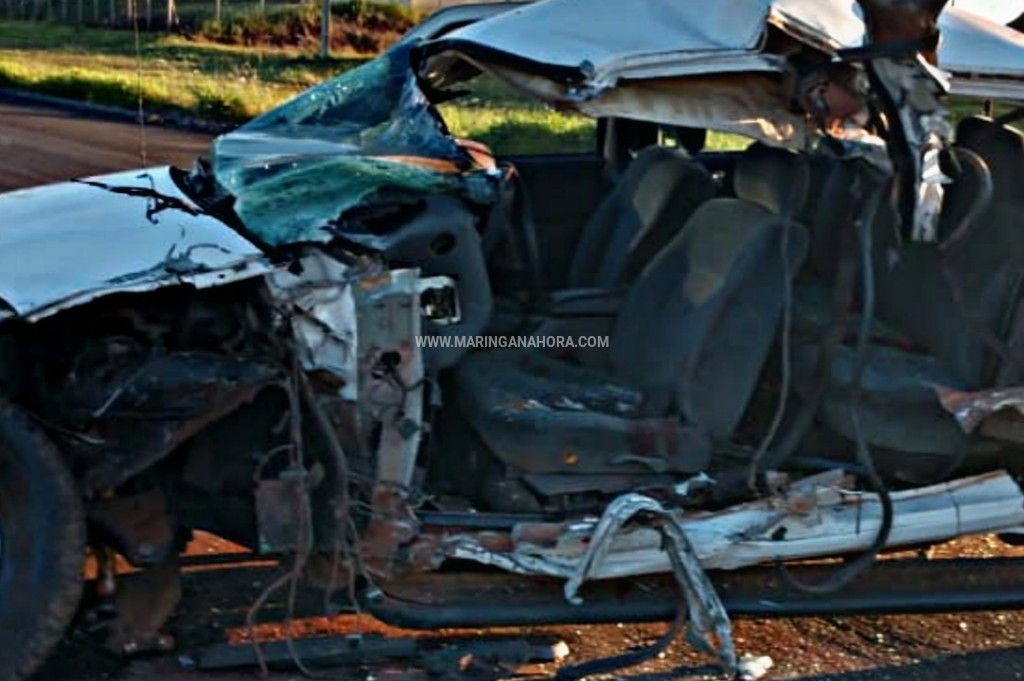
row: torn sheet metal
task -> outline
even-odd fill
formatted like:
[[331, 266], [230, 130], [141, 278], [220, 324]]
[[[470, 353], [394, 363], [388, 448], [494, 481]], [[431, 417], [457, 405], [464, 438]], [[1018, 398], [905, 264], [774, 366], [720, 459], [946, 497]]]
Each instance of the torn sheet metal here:
[[936, 385], [934, 388], [944, 409], [953, 415], [966, 433], [974, 433], [987, 419], [1000, 412], [1007, 411], [1014, 412], [1019, 417], [1024, 416], [1024, 387], [1010, 387], [971, 392], [961, 391]]
[[203, 213], [175, 185], [166, 166], [90, 178], [86, 181], [63, 183], [0, 194], [0, 297], [14, 310], [31, 321], [112, 293], [145, 291], [186, 283], [202, 288], [221, 285], [262, 275], [273, 268], [256, 246], [216, 218]]
[[[866, 549], [875, 539], [883, 516], [877, 494], [847, 490], [838, 478], [817, 476], [796, 483], [786, 492], [716, 512], [686, 513], [677, 510], [677, 517], [705, 569], [736, 569], [761, 563], [848, 554]], [[895, 516], [888, 546], [893, 547], [948, 540], [963, 535], [998, 531], [1024, 524], [1024, 494], [1011, 476], [1002, 470], [986, 474], [892, 494]], [[451, 536], [445, 548], [448, 557], [472, 560], [518, 573], [570, 578], [576, 573], [599, 521], [588, 520], [562, 524], [520, 524], [512, 533], [513, 548], [508, 551], [489, 551], [471, 534]], [[589, 570], [590, 579], [603, 579], [669, 572], [673, 568], [659, 531], [639, 523], [616, 537], [601, 562]]]
[[[531, 66], [522, 70], [548, 75], [554, 81], [585, 83], [598, 88], [609, 87], [624, 79], [646, 79], [714, 72], [774, 70], [771, 60], [756, 62], [769, 24], [805, 44], [825, 52], [860, 46], [864, 42], [865, 26], [857, 4], [841, 0], [736, 0], [699, 4], [653, 0], [632, 0], [629, 9], [629, 22], [624, 24], [622, 4], [616, 0], [588, 0], [585, 12], [581, 12], [578, 0], [550, 0], [517, 8], [446, 34], [427, 48], [432, 56], [447, 51], [495, 65], [517, 61]], [[978, 80], [1001, 79], [1009, 83], [1024, 78], [1024, 35], [957, 7], [950, 7], [938, 19], [943, 36], [937, 62], [969, 86], [976, 86]], [[705, 63], [719, 63], [719, 68], [710, 71]], [[540, 34], [536, 26], [546, 27]]]
[[[769, 27], [782, 31], [806, 46], [826, 54], [863, 45], [866, 27], [856, 3], [836, 0], [732, 0], [710, 4], [669, 3], [652, 0], [630, 2], [628, 23], [622, 23], [622, 4], [614, 0], [589, 0], [583, 12], [577, 0], [549, 0], [515, 8], [452, 32], [419, 48], [420, 74], [435, 87], [446, 88], [479, 70], [493, 73], [519, 89], [560, 108], [575, 109], [593, 117], [614, 116], [743, 134], [777, 146], [808, 147], [807, 123], [792, 113], [789, 97], [779, 86], [791, 66], [783, 55], [765, 51]], [[1012, 99], [1024, 96], [1024, 35], [953, 8], [939, 18], [944, 37], [939, 49], [939, 66], [954, 72], [953, 93]], [[751, 92], [756, 104], [735, 95]]]
[[[939, 51], [939, 66], [957, 75], [963, 74], [972, 80], [993, 78], [1012, 79], [1024, 79], [1024, 34], [957, 7], [948, 7], [939, 18], [939, 25], [943, 36]], [[1024, 91], [1024, 83], [1016, 82], [1017, 95]], [[953, 88], [955, 94], [960, 79], [954, 77]]]
[[409, 61], [412, 44], [401, 43], [379, 58], [324, 83], [213, 142], [211, 153], [213, 172], [220, 185], [235, 197], [234, 209], [248, 229], [266, 243], [274, 246], [305, 242], [327, 242], [345, 232], [344, 217], [353, 208], [370, 205], [412, 203], [430, 195], [451, 194], [486, 204], [496, 199], [496, 178], [491, 171], [475, 167], [472, 157], [447, 133], [439, 116], [419, 89]]
[[362, 428], [377, 431], [376, 469], [371, 499], [371, 521], [361, 536], [360, 548], [364, 569], [378, 577], [392, 576], [403, 550], [419, 533], [419, 523], [411, 510], [415, 468], [423, 433], [425, 372], [422, 353], [417, 343], [421, 330], [421, 294], [426, 280], [419, 278], [419, 270], [408, 269], [385, 272], [377, 276], [360, 279], [354, 289], [355, 308], [359, 319], [360, 344], [358, 361], [359, 379], [358, 404]]
[[564, 587], [565, 599], [573, 603], [581, 602], [578, 593], [582, 584], [590, 578], [594, 570], [605, 560], [614, 540], [623, 530], [625, 525], [639, 516], [644, 516], [643, 522], [657, 524], [665, 540], [665, 548], [686, 601], [690, 631], [689, 639], [699, 650], [716, 656], [725, 670], [736, 673], [737, 661], [728, 615], [713, 585], [701, 566], [698, 556], [676, 516], [654, 499], [640, 494], [630, 493], [619, 497], [609, 504], [595, 528], [585, 551]]
[[355, 278], [349, 267], [319, 250], [311, 249], [299, 260], [300, 272], [278, 271], [267, 277], [268, 288], [273, 298], [287, 308], [299, 361], [306, 371], [327, 371], [339, 381], [339, 395], [346, 400], [356, 400], [358, 387], [358, 334], [355, 305], [351, 285]]
[[411, 488], [423, 428], [423, 399], [425, 375], [421, 350], [417, 343], [422, 327], [420, 297], [421, 281], [418, 270], [394, 270], [360, 280], [354, 293], [360, 323], [359, 382], [359, 402], [366, 423], [378, 422], [381, 426], [377, 456], [377, 482]]
[[[705, 72], [774, 70], [770, 62], [759, 59], [757, 52], [767, 28], [766, 20], [771, 4], [768, 0], [728, 0], [711, 3], [665, 2], [661, 0], [631, 0], [628, 10], [629, 21], [624, 21], [624, 5], [616, 0], [588, 0], [585, 4], [578, 0], [550, 0], [532, 4], [468, 26], [444, 36], [431, 51], [449, 49], [495, 64], [529, 61], [531, 71], [550, 74], [554, 80], [583, 82], [598, 90], [615, 86], [620, 80], [677, 76], [700, 68]], [[716, 65], [709, 71], [708, 63]]]

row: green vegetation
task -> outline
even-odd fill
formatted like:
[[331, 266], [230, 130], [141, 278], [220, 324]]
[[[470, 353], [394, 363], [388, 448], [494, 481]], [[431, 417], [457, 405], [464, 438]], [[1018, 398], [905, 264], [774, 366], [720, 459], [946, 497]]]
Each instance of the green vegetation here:
[[134, 108], [138, 103], [140, 87], [146, 110], [190, 113], [224, 122], [240, 122], [284, 100], [303, 89], [365, 61], [366, 57], [355, 55], [322, 62], [292, 49], [252, 49], [193, 41], [180, 36], [141, 33], [139, 51], [143, 59], [137, 60], [134, 37], [123, 31], [31, 22], [0, 22], [0, 87], [10, 87], [107, 105]]
[[442, 116], [455, 136], [481, 141], [497, 153], [504, 155], [523, 155], [554, 152], [559, 153], [588, 152], [594, 150], [596, 137], [594, 121], [580, 115], [563, 114], [547, 109], [527, 106], [513, 107], [479, 106], [464, 106], [453, 102], [440, 107]]
[[[10, 87], [100, 104], [133, 109], [138, 106], [140, 86], [144, 107], [151, 112], [177, 112], [226, 123], [238, 123], [262, 112], [314, 84], [365, 62], [367, 56], [352, 54], [324, 63], [296, 49], [233, 46], [155, 33], [139, 34], [141, 61], [137, 59], [133, 34], [118, 30], [76, 27], [59, 24], [0, 20], [0, 87]], [[528, 153], [590, 149], [593, 142], [593, 122], [585, 117], [556, 113], [538, 102], [526, 100], [497, 83], [482, 82], [476, 97], [443, 106], [443, 113], [454, 135], [480, 140], [503, 153]]]
[[[185, 31], [199, 38], [223, 44], [278, 47], [297, 47], [315, 51], [320, 39], [320, 10], [318, 4], [272, 5], [262, 12], [255, 8], [240, 12], [236, 10], [223, 14], [219, 22], [209, 14], [210, 3], [204, 3], [206, 14], [197, 14], [182, 22]], [[372, 55], [380, 52], [409, 30], [415, 23], [414, 13], [404, 6], [384, 3], [368, 3], [358, 0], [332, 3], [331, 42], [333, 50]]]

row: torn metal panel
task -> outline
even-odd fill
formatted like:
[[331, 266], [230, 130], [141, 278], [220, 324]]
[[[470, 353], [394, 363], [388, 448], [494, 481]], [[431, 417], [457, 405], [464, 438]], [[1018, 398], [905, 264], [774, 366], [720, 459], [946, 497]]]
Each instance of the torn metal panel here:
[[[696, 550], [704, 569], [733, 569], [779, 560], [792, 560], [852, 553], [867, 548], [875, 539], [881, 520], [881, 506], [876, 494], [849, 491], [833, 479], [816, 477], [794, 484], [788, 492], [718, 512], [678, 514], [679, 523]], [[1024, 522], [1024, 494], [1009, 474], [997, 472], [892, 494], [895, 518], [888, 547], [943, 541], [962, 535], [998, 531]], [[451, 557], [472, 560], [514, 572], [568, 578], [575, 574], [598, 521], [589, 520], [565, 524], [518, 525], [512, 537], [524, 536], [510, 552], [487, 551], [472, 535], [451, 536], [444, 550]], [[640, 524], [616, 538], [604, 559], [589, 572], [592, 578], [603, 579], [671, 571], [671, 562], [663, 547], [659, 531]], [[527, 541], [545, 536], [558, 538], [544, 542]]]
[[379, 425], [374, 482], [371, 501], [372, 513], [369, 525], [361, 538], [360, 549], [366, 569], [381, 577], [390, 574], [396, 564], [406, 559], [401, 550], [418, 535], [419, 523], [410, 509], [414, 470], [424, 430], [424, 394], [425, 376], [422, 353], [417, 341], [421, 333], [421, 292], [431, 285], [419, 277], [419, 270], [393, 270], [374, 277], [361, 278], [354, 287], [354, 299], [359, 322], [359, 401], [360, 419], [363, 429]]
[[652, 121], [662, 124], [705, 128], [747, 136], [777, 146], [807, 147], [814, 138], [814, 131], [806, 118], [791, 111], [782, 83], [778, 78], [758, 73], [732, 73], [633, 81], [583, 99], [575, 97], [572, 88], [529, 72], [502, 66], [477, 64], [526, 92], [592, 117], [621, 117]]
[[[678, 75], [702, 60], [713, 56], [722, 65], [722, 70], [749, 70], [749, 58], [763, 40], [770, 3], [766, 0], [729, 0], [707, 4], [650, 0], [633, 0], [628, 8], [629, 22], [623, 22], [623, 5], [615, 0], [589, 1], [583, 13], [577, 0], [549, 0], [526, 6], [454, 31], [437, 42], [442, 46], [493, 64], [524, 62], [524, 70], [550, 74], [551, 80], [580, 83], [596, 90], [612, 87], [622, 78], [654, 78]], [[724, 67], [731, 56], [747, 62], [741, 69]]]
[[[591, 0], [583, 16], [573, 0], [549, 0], [483, 20], [443, 36], [431, 50], [435, 55], [445, 48], [493, 64], [526, 60], [538, 68], [523, 69], [542, 74], [547, 66], [553, 81], [556, 75], [574, 75], [561, 80], [613, 84], [617, 78], [652, 78], [699, 73], [693, 66], [708, 55], [733, 60], [737, 66], [762, 47], [765, 28], [770, 24], [803, 43], [827, 53], [842, 48], [858, 47], [864, 42], [865, 26], [856, 3], [839, 0], [733, 0], [705, 6], [644, 0], [630, 5], [628, 26], [623, 24], [621, 4], [611, 0]], [[938, 65], [959, 77], [967, 88], [971, 81], [1001, 78], [1008, 81], [1024, 78], [1024, 37], [1021, 33], [957, 7], [946, 8], [938, 22], [944, 36], [938, 51]], [[546, 27], [542, 40], [536, 30], [538, 24]], [[550, 66], [564, 70], [564, 74], [550, 73]], [[719, 70], [756, 70], [748, 67]], [[626, 72], [629, 67], [649, 69]]]
[[[829, 55], [865, 42], [865, 24], [855, 3], [836, 0], [737, 0], [705, 6], [644, 0], [630, 4], [628, 24], [622, 24], [622, 5], [614, 0], [594, 0], [582, 16], [574, 0], [549, 0], [517, 8], [455, 31], [420, 47], [421, 74], [436, 87], [446, 87], [467, 76], [466, 65], [501, 77], [519, 89], [562, 108], [576, 109], [591, 116], [614, 116], [745, 134], [770, 144], [803, 147], [810, 141], [803, 121], [791, 111], [788, 94], [777, 93], [782, 76], [792, 69], [784, 55], [765, 51], [768, 27], [782, 31], [812, 50]], [[1024, 38], [1019, 33], [953, 8], [939, 19], [945, 37], [939, 48], [938, 64], [954, 72], [953, 92], [1015, 99], [1024, 91]], [[758, 105], [746, 106], [734, 93], [753, 92]], [[747, 88], [732, 89], [729, 84], [746, 80]], [[703, 78], [715, 87], [699, 87], [694, 81]]]
[[340, 381], [339, 394], [345, 400], [355, 400], [357, 396], [358, 376], [358, 335], [355, 305], [351, 285], [357, 275], [348, 266], [316, 249], [309, 249], [299, 261], [300, 271], [296, 273], [281, 270], [271, 273], [266, 279], [268, 288], [275, 300], [286, 306], [295, 343], [294, 347], [303, 368], [308, 371], [326, 371]]
[[165, 166], [92, 178], [87, 182], [70, 182], [0, 194], [0, 297], [18, 314], [32, 321], [112, 293], [147, 291], [185, 283], [199, 287], [217, 286], [261, 275], [273, 269], [259, 248], [221, 221], [202, 212], [175, 185]]
[[753, 72], [632, 82], [577, 105], [580, 111], [594, 117], [637, 117], [663, 124], [704, 128], [742, 135], [776, 146], [808, 147], [815, 137], [806, 117], [793, 113], [787, 102], [787, 95], [778, 79]]
[[956, 7], [949, 7], [938, 19], [943, 38], [939, 50], [939, 66], [965, 78], [953, 78], [953, 89], [956, 94], [962, 81], [964, 86], [978, 80], [986, 82], [996, 79], [1016, 81], [1014, 89], [1019, 97], [1024, 88], [1024, 42], [1024, 34]]
[[[239, 359], [206, 353], [177, 352], [122, 363], [111, 370], [111, 375], [100, 377], [90, 373], [66, 382], [63, 390], [53, 396], [48, 408], [61, 415], [66, 432], [58, 432], [54, 435], [82, 473], [82, 491], [92, 494], [113, 488], [154, 464], [197, 433], [254, 399], [260, 392], [281, 379], [275, 368]], [[88, 432], [88, 439], [76, 434]]]
[[1005, 411], [1014, 412], [1017, 417], [1024, 416], [1024, 388], [1020, 387], [997, 388], [983, 391], [967, 392], [939, 386], [934, 386], [935, 390], [943, 407], [953, 415], [966, 433], [972, 433], [979, 429], [990, 417]]
[[863, 24], [852, 2], [837, 2], [825, 0], [772, 0], [767, 22], [803, 42], [830, 53], [840, 47], [860, 44], [864, 33]]
[[707, 575], [702, 568], [697, 554], [676, 516], [655, 500], [640, 494], [631, 493], [620, 496], [608, 505], [594, 530], [573, 574], [564, 585], [565, 600], [576, 603], [580, 602], [578, 592], [584, 581], [590, 579], [596, 569], [606, 558], [616, 536], [622, 532], [626, 524], [638, 516], [643, 516], [640, 522], [657, 525], [665, 541], [665, 548], [686, 601], [691, 642], [696, 643], [701, 651], [716, 655], [725, 669], [735, 673], [737, 662], [728, 615]]
[[416, 340], [421, 335], [421, 314], [420, 293], [424, 286], [417, 270], [393, 270], [375, 277], [362, 278], [355, 287], [354, 296], [360, 327], [359, 390], [360, 404], [368, 421], [380, 422], [382, 429], [377, 459], [377, 482], [410, 487], [422, 432], [423, 392], [425, 376], [421, 352]]

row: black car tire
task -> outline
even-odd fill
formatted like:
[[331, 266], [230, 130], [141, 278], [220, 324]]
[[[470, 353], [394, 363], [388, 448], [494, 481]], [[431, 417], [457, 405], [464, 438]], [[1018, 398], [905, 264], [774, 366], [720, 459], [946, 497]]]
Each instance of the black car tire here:
[[85, 536], [85, 523], [81, 500], [73, 478], [53, 442], [22, 411], [0, 399], [0, 681], [17, 681], [29, 677], [46, 658], [60, 639], [76, 610], [82, 589]]

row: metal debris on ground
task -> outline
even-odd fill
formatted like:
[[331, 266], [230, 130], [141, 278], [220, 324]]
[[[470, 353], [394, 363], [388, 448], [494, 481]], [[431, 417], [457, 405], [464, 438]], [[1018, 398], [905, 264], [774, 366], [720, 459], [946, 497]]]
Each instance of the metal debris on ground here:
[[738, 664], [737, 675], [740, 681], [755, 681], [764, 677], [770, 670], [774, 666], [774, 662], [771, 657], [765, 656], [743, 655], [739, 660]]
[[737, 671], [737, 662], [728, 615], [713, 585], [701, 566], [699, 558], [681, 526], [675, 514], [650, 497], [638, 494], [625, 494], [613, 501], [606, 509], [592, 535], [585, 554], [581, 558], [574, 573], [564, 586], [565, 598], [571, 602], [581, 602], [578, 592], [583, 583], [591, 576], [594, 568], [606, 559], [613, 541], [621, 532], [626, 523], [638, 517], [642, 517], [661, 532], [688, 611], [689, 629], [687, 639], [701, 651], [715, 655], [724, 669], [730, 672]]

